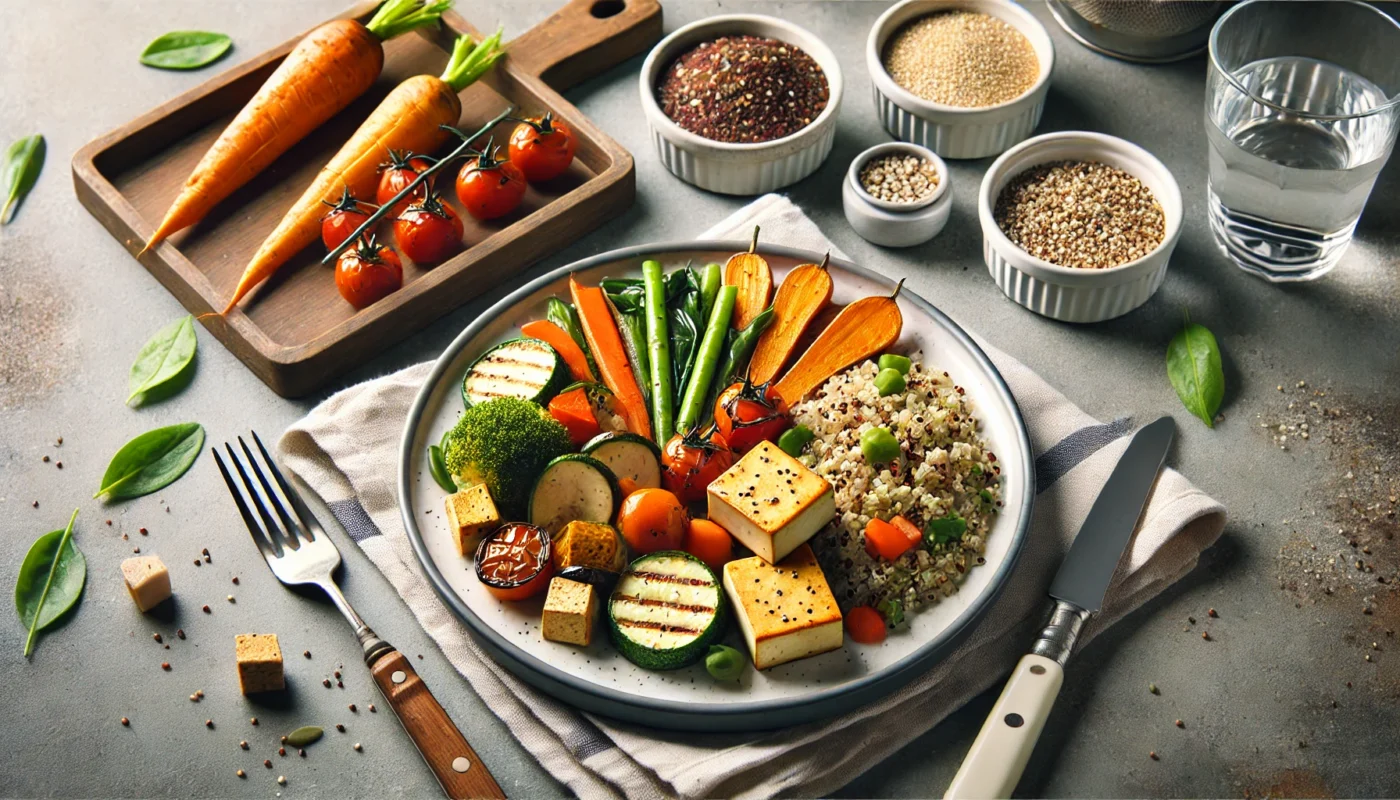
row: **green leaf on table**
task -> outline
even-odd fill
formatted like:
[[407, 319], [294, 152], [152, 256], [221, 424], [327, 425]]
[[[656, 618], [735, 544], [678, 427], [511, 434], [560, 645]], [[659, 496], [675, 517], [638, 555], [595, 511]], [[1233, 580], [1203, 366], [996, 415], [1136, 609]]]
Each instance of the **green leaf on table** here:
[[6, 152], [4, 167], [6, 190], [6, 198], [3, 208], [0, 208], [0, 224], [8, 224], [19, 206], [36, 183], [44, 164], [46, 153], [46, 142], [42, 135], [35, 134], [18, 140], [11, 145]]
[[24, 651], [25, 657], [32, 653], [38, 633], [52, 624], [74, 606], [80, 598], [86, 577], [86, 559], [72, 540], [73, 525], [78, 512], [76, 508], [65, 529], [53, 531], [42, 536], [31, 546], [21, 566], [15, 585], [15, 605], [21, 620], [28, 630]]
[[193, 361], [197, 346], [193, 317], [188, 315], [167, 325], [155, 333], [143, 346], [129, 372], [129, 390], [128, 405], [134, 399], [177, 378]]
[[204, 429], [197, 423], [182, 423], [148, 431], [131, 440], [116, 453], [103, 476], [100, 488], [94, 497], [107, 496], [108, 500], [128, 499], [145, 495], [169, 485], [185, 473], [197, 458], [204, 441]]
[[141, 63], [156, 68], [176, 70], [192, 70], [208, 65], [225, 55], [232, 46], [231, 38], [224, 34], [199, 31], [176, 31], [162, 35], [150, 43], [140, 55]]
[[1188, 317], [1184, 328], [1174, 336], [1168, 346], [1166, 362], [1168, 376], [1177, 394], [1187, 410], [1211, 428], [1222, 402], [1224, 394], [1224, 379], [1220, 351], [1214, 335], [1204, 326], [1190, 322]]
[[320, 726], [301, 726], [285, 736], [287, 744], [300, 748], [306, 747], [322, 738], [323, 730]]

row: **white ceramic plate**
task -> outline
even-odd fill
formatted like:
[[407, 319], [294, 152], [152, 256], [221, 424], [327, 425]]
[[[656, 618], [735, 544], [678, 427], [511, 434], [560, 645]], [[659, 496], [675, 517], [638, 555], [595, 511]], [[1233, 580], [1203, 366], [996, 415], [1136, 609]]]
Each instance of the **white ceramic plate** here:
[[[1003, 508], [987, 540], [986, 564], [969, 571], [959, 592], [935, 606], [910, 614], [908, 627], [894, 632], [879, 646], [848, 645], [840, 650], [759, 672], [749, 667], [737, 684], [712, 682], [702, 664], [671, 672], [650, 672], [636, 667], [615, 652], [600, 620], [592, 647], [582, 649], [543, 640], [538, 629], [542, 599], [505, 604], [488, 595], [476, 578], [471, 563], [457, 554], [442, 514], [445, 494], [429, 475], [424, 450], [454, 424], [462, 409], [459, 384], [466, 367], [491, 345], [518, 334], [519, 324], [543, 317], [547, 297], [566, 298], [569, 273], [592, 285], [605, 276], [639, 275], [641, 260], [655, 257], [670, 270], [688, 263], [723, 262], [747, 242], [682, 242], [628, 248], [598, 255], [547, 274], [510, 295], [473, 322], [443, 353], [410, 410], [400, 450], [399, 487], [402, 517], [418, 557], [437, 591], [491, 656], [523, 680], [580, 708], [604, 715], [665, 728], [714, 731], [780, 727], [838, 714], [887, 694], [924, 671], [950, 651], [989, 607], [1011, 572], [1028, 530], [1034, 485], [1032, 453], [1021, 415], [1000, 374], [966, 333], [938, 310], [906, 289], [898, 298], [904, 322], [899, 351], [923, 350], [926, 363], [947, 371], [971, 396], [983, 435], [1002, 466]], [[835, 303], [844, 304], [867, 295], [891, 293], [893, 281], [844, 261], [831, 261]], [[760, 251], [771, 264], [777, 282], [796, 264], [819, 261], [822, 255], [766, 245]], [[744, 651], [736, 625], [730, 625], [724, 641]]]

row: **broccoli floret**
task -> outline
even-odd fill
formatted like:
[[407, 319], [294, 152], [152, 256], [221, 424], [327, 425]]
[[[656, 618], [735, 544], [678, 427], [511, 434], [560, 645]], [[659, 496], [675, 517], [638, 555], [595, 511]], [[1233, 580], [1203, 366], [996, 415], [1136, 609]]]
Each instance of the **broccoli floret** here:
[[448, 436], [444, 454], [447, 467], [466, 486], [484, 483], [505, 518], [523, 519], [533, 483], [551, 460], [572, 450], [570, 437], [566, 429], [535, 403], [518, 398], [497, 398], [468, 407]]

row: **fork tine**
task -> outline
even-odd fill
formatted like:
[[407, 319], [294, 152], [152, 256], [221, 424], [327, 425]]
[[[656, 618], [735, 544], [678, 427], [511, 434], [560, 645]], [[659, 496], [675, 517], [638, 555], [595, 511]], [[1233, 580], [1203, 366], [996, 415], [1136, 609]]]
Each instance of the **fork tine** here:
[[267, 558], [277, 558], [278, 554], [267, 539], [262, 529], [245, 502], [242, 494], [220, 455], [216, 447], [211, 447], [211, 452], [241, 515], [259, 551]]
[[288, 505], [291, 513], [295, 515], [300, 525], [301, 533], [309, 540], [315, 541], [315, 525], [309, 523], [310, 510], [304, 507], [301, 497], [288, 482], [275, 461], [267, 451], [256, 431], [250, 431], [255, 443]]
[[257, 459], [242, 437], [238, 436], [238, 441], [243, 451], [247, 456], [249, 465], [261, 486], [268, 502], [282, 522], [284, 533], [298, 545], [302, 544], [297, 534], [303, 533], [301, 520], [293, 521], [287, 510], [284, 496], [280, 496], [274, 491]]
[[294, 549], [294, 542], [278, 524], [269, 511], [253, 480], [249, 477], [242, 463], [230, 443], [225, 443], [225, 448], [237, 471], [249, 496], [251, 503], [256, 509], [269, 539], [273, 541], [278, 549], [280, 557], [282, 549]]

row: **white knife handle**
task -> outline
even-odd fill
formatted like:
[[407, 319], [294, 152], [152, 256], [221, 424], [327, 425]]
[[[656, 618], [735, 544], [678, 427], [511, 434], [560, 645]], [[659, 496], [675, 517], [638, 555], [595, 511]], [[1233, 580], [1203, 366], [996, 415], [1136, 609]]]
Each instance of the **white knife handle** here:
[[1017, 785], [1055, 701], [1063, 681], [1063, 667], [1056, 661], [1040, 655], [1028, 654], [1020, 660], [944, 796], [948, 800], [967, 800], [989, 798], [1009, 798]]

